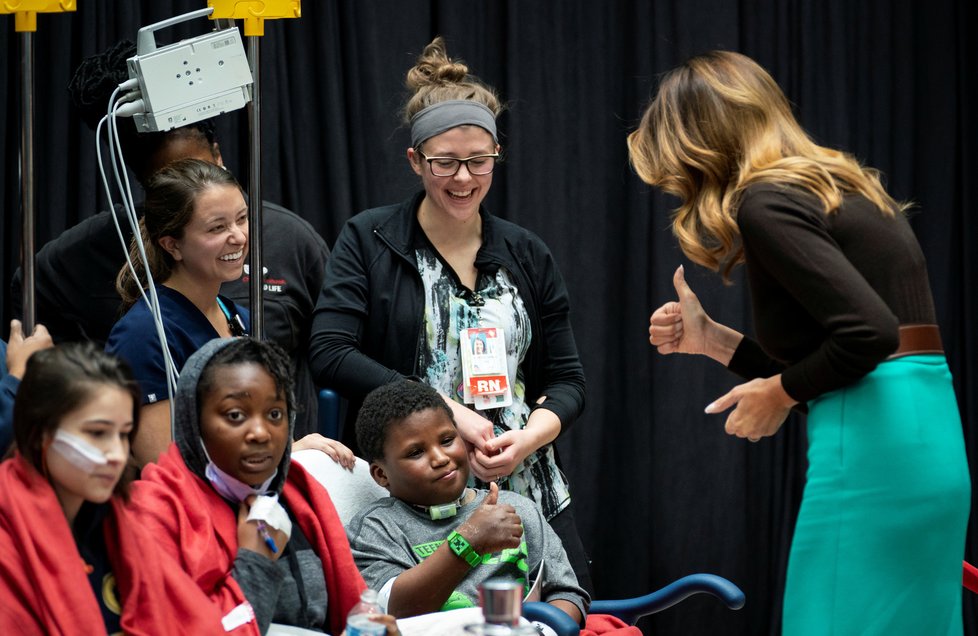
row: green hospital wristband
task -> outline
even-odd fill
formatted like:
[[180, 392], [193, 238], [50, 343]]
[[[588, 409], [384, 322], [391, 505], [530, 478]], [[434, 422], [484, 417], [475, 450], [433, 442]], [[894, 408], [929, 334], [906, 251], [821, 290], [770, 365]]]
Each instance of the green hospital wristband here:
[[471, 568], [475, 568], [482, 561], [482, 556], [474, 550], [469, 542], [461, 535], [457, 531], [452, 531], [447, 538], [448, 545], [452, 552], [468, 563]]

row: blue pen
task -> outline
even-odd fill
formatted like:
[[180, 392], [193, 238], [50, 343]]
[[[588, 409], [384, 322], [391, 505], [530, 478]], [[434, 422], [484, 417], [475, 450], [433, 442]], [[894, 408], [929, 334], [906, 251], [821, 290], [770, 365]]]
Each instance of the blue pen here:
[[276, 544], [274, 540], [269, 533], [266, 525], [264, 521], [258, 520], [257, 522], [258, 532], [265, 543], [272, 552], [274, 554], [278, 552]]

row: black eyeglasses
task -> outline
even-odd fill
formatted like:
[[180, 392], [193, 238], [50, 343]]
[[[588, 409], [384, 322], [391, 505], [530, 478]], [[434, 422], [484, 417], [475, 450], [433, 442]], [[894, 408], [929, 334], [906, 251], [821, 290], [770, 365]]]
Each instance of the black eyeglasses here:
[[444, 157], [429, 157], [419, 150], [417, 152], [428, 162], [432, 175], [440, 177], [451, 177], [456, 175], [463, 163], [470, 174], [478, 176], [486, 175], [493, 172], [496, 160], [500, 153], [482, 154], [466, 158]]

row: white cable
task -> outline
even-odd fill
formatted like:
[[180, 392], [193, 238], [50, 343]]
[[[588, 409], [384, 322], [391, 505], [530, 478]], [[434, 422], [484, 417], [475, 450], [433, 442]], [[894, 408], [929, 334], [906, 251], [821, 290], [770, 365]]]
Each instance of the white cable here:
[[168, 395], [170, 400], [171, 416], [171, 424], [173, 415], [173, 401], [178, 373], [167, 345], [165, 333], [162, 322], [162, 317], [155, 285], [146, 255], [133, 200], [129, 179], [123, 157], [123, 153], [117, 127], [116, 112], [119, 106], [116, 104], [111, 106], [113, 115], [110, 119], [110, 128], [119, 161], [116, 176], [117, 185], [133, 232], [141, 259], [145, 265], [144, 269], [146, 277], [146, 289], [149, 293], [149, 299], [141, 288], [141, 295], [147, 301], [156, 325], [162, 349], [167, 380]]
[[109, 151], [123, 208], [134, 235], [139, 255], [145, 266], [149, 298], [140, 283], [140, 294], [149, 307], [163, 354], [166, 380], [171, 413], [171, 435], [172, 437], [174, 398], [178, 374], [168, 347], [157, 295], [142, 240], [125, 166], [121, 159], [122, 151], [115, 119], [115, 112], [119, 106], [115, 96], [125, 87], [122, 85], [114, 91], [109, 99], [106, 116], [100, 121], [96, 131], [96, 149], [99, 168], [113, 221], [122, 246], [130, 272], [138, 280], [125, 238], [115, 212], [111, 187], [105, 173], [101, 150], [101, 126], [107, 122], [107, 132], [109, 139]]
[[[115, 205], [112, 201], [112, 194], [105, 174], [100, 145], [97, 150], [99, 168], [109, 201], [114, 226], [125, 256], [126, 263], [133, 278], [138, 281], [139, 279], [130, 255], [130, 246], [126, 244], [125, 237], [115, 213]], [[134, 235], [141, 238], [138, 222], [131, 213], [132, 209], [125, 197], [119, 207], [122, 207]], [[157, 311], [153, 312], [153, 301], [148, 297], [140, 284], [139, 291], [143, 299], [151, 309], [151, 315], [154, 319], [154, 323], [159, 329], [158, 306]], [[96, 132], [97, 138], [101, 140], [100, 133], [101, 125], [112, 118], [108, 115], [100, 121]], [[165, 361], [170, 354], [167, 347], [164, 356]], [[113, 164], [116, 165], [116, 156], [112, 153]], [[142, 249], [143, 260], [145, 264], [145, 253]]]
[[[112, 126], [110, 114], [106, 114], [100, 121], [96, 129], [96, 147], [97, 159], [99, 170], [105, 190], [114, 226], [126, 259], [126, 263], [134, 279], [138, 280], [138, 276], [136, 272], [130, 256], [130, 246], [127, 244], [116, 214], [111, 190], [105, 172], [100, 143], [101, 137], [101, 129], [103, 124], [110, 122], [108, 128]], [[110, 157], [113, 163], [113, 167], [117, 173], [116, 159], [110, 144]], [[116, 94], [117, 90], [110, 98], [109, 103], [111, 104]], [[145, 300], [144, 292], [143, 296]]]
[[[145, 107], [143, 99], [138, 98], [128, 103], [124, 103], [120, 99], [113, 113], [115, 117], [131, 117], [136, 114], [140, 114], [145, 112]], [[118, 104], [124, 104], [119, 107]]]
[[127, 80], [119, 84], [118, 89], [122, 91], [131, 91], [139, 86], [139, 81], [138, 77], [134, 77]]
[[[108, 198], [113, 221], [123, 249], [130, 272], [138, 282], [138, 278], [129, 253], [129, 246], [126, 245], [125, 238], [114, 211], [115, 206], [110, 188], [105, 173], [100, 144], [97, 149], [99, 167]], [[138, 221], [134, 221], [134, 215], [131, 203], [131, 191], [127, 200], [125, 189], [120, 191], [123, 196], [122, 207], [126, 213], [129, 224], [133, 230], [134, 236], [138, 237], [139, 250], [144, 264], [146, 263], [145, 251], [141, 243], [141, 237], [138, 225]], [[154, 304], [153, 299], [147, 297], [145, 291], [140, 287], [140, 294], [149, 307], [159, 336], [162, 326], [159, 314], [158, 302]], [[110, 143], [110, 155], [116, 172], [117, 182], [120, 169], [116, 155], [112, 152], [113, 148]], [[111, 116], [107, 115], [100, 123], [98, 128], [100, 129], [103, 122], [108, 121], [108, 129], [113, 130], [115, 121]], [[169, 358], [169, 349], [162, 344], [165, 340], [165, 331], [161, 345], [163, 347], [165, 367], [169, 369], [165, 361]], [[97, 139], [100, 139], [100, 133], [97, 129]], [[115, 93], [108, 103], [112, 104]], [[168, 373], [168, 390], [170, 377]]]
[[[132, 276], [138, 280], [138, 276], [136, 272], [129, 253], [130, 247], [126, 242], [124, 233], [123, 233], [115, 212], [115, 207], [113, 203], [110, 189], [105, 173], [100, 144], [96, 146], [97, 155], [97, 159], [99, 170], [106, 193], [109, 200], [110, 212], [120, 243], [126, 258], [126, 263]], [[103, 125], [110, 118], [106, 114], [100, 121], [96, 129], [96, 139], [101, 140], [101, 130]]]

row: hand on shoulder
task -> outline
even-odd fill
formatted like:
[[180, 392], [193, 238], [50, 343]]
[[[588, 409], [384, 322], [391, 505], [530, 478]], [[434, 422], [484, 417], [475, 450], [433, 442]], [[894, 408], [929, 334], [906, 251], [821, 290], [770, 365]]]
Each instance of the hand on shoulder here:
[[352, 471], [354, 467], [356, 458], [352, 450], [340, 442], [326, 437], [318, 433], [311, 433], [292, 443], [292, 452], [302, 450], [311, 449], [315, 449], [324, 453], [347, 470]]

